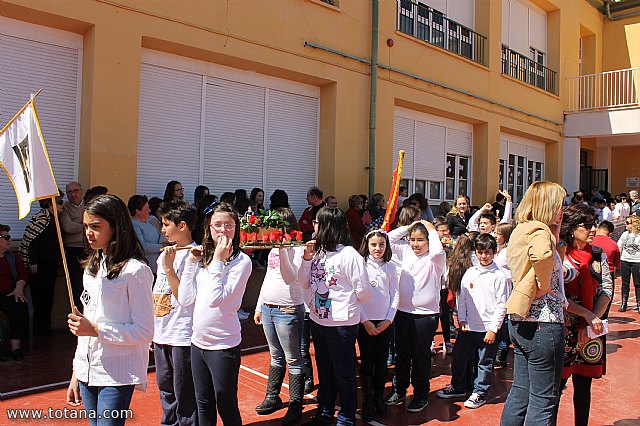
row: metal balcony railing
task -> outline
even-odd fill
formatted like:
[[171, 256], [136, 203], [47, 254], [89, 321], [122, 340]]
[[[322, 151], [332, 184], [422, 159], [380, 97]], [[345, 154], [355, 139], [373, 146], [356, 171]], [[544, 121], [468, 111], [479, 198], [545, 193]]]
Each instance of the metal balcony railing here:
[[568, 95], [568, 107], [567, 112], [575, 112], [592, 110], [621, 108], [633, 106], [640, 106], [640, 68], [632, 68], [579, 76], [567, 79]]
[[399, 31], [450, 51], [480, 64], [486, 65], [485, 58], [485, 47], [486, 37], [481, 35], [453, 20], [446, 18], [442, 12], [411, 0], [397, 0], [397, 27]]
[[526, 83], [534, 86], [556, 95], [558, 95], [556, 79], [557, 77], [556, 72], [533, 60], [527, 56], [512, 50], [507, 46], [502, 44], [502, 73]]

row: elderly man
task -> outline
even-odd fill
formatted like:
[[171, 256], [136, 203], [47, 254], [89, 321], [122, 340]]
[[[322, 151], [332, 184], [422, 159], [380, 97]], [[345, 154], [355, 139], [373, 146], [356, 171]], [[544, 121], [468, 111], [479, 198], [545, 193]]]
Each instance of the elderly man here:
[[631, 202], [630, 205], [630, 215], [640, 215], [640, 198], [637, 190], [631, 190], [629, 194]]
[[83, 219], [84, 207], [83, 198], [84, 192], [80, 183], [73, 181], [66, 184], [66, 192], [68, 200], [64, 203], [60, 217], [66, 261], [67, 261], [75, 305], [82, 311], [80, 298], [83, 288], [82, 278], [83, 276], [83, 270], [80, 261], [84, 253], [84, 238]]

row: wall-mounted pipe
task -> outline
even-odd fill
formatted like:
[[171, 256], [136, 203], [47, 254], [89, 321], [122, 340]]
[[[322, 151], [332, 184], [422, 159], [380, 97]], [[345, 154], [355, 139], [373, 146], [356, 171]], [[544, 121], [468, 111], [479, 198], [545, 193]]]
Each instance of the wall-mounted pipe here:
[[377, 108], [377, 91], [378, 69], [378, 37], [379, 15], [379, 5], [378, 0], [372, 0], [372, 20], [371, 43], [371, 54], [370, 93], [370, 104], [369, 127], [369, 147], [368, 186], [370, 200], [375, 192], [375, 176], [376, 146], [376, 130]]

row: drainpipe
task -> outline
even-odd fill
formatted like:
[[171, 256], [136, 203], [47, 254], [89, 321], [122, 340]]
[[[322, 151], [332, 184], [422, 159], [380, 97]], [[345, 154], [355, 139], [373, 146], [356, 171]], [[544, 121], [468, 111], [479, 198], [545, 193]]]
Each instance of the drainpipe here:
[[371, 198], [375, 191], [375, 164], [376, 158], [375, 154], [376, 148], [376, 120], [377, 98], [377, 82], [378, 60], [378, 36], [379, 14], [379, 5], [378, 0], [372, 0], [372, 12], [371, 57], [370, 105], [369, 128], [369, 165], [368, 169], [369, 185], [369, 197]]

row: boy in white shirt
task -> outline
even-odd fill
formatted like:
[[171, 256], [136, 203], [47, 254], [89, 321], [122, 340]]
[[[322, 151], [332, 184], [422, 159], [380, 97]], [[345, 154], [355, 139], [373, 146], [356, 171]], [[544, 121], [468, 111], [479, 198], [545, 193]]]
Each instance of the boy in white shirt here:
[[[154, 354], [156, 365], [156, 379], [160, 395], [162, 411], [162, 424], [197, 425], [197, 414], [190, 356], [192, 328], [193, 304], [183, 305], [178, 302], [178, 288], [189, 250], [176, 251], [175, 246], [165, 247], [158, 259], [157, 278], [153, 290], [154, 312]], [[180, 247], [196, 245], [192, 242], [191, 231], [195, 225], [197, 216], [196, 210], [184, 201], [173, 201], [164, 204], [159, 210], [162, 223], [162, 231], [170, 241]]]
[[461, 289], [457, 301], [460, 332], [454, 346], [451, 384], [436, 393], [439, 398], [458, 398], [466, 396], [466, 384], [468, 361], [478, 356], [477, 375], [473, 387], [473, 392], [463, 405], [468, 408], [477, 408], [485, 404], [493, 376], [493, 364], [497, 349], [496, 336], [502, 324], [506, 311], [505, 303], [507, 298], [507, 280], [504, 274], [492, 260], [498, 247], [495, 238], [487, 234], [480, 234], [475, 241], [475, 252], [479, 262], [464, 274], [461, 284]]

